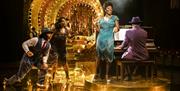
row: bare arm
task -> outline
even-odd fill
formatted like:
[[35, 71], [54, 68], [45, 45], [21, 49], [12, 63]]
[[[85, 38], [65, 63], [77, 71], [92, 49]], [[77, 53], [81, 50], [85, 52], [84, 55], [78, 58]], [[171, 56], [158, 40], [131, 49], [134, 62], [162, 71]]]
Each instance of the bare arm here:
[[119, 25], [119, 21], [118, 17], [116, 17], [115, 22], [115, 26], [113, 30], [113, 32], [118, 32], [120, 27]]
[[99, 32], [100, 30], [100, 24], [98, 22], [96, 32]]

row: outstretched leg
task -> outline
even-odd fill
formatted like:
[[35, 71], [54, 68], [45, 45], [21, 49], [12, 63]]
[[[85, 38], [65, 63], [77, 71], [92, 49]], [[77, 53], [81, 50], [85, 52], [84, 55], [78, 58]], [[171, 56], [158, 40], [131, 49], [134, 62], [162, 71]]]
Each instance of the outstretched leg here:
[[44, 63], [45, 64], [41, 64], [41, 68], [40, 66], [38, 74], [38, 79], [37, 86], [39, 86], [42, 87], [40, 86], [44, 87], [45, 83], [45, 77], [47, 73], [48, 69], [48, 65]]
[[63, 65], [63, 67], [66, 75], [66, 79], [69, 80], [70, 79], [69, 74], [69, 69], [67, 64]]
[[23, 56], [22, 60], [21, 60], [18, 72], [14, 75], [8, 79], [5, 79], [7, 83], [5, 84], [11, 85], [17, 82], [21, 82], [21, 81], [32, 68], [32, 66], [29, 59], [25, 56]]

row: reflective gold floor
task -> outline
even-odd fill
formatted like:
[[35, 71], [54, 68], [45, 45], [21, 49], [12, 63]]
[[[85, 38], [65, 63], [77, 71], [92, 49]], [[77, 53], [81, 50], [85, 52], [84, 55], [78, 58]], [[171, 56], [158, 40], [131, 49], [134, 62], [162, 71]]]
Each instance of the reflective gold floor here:
[[[69, 81], [68, 82], [65, 78], [65, 75], [63, 69], [60, 68], [56, 73], [55, 78], [54, 80], [51, 80], [51, 78], [50, 74], [47, 74], [46, 79], [46, 87], [44, 88], [37, 88], [35, 84], [30, 79], [26, 79], [26, 80], [27, 81], [22, 84], [18, 84], [11, 86], [3, 86], [4, 89], [2, 90], [7, 91], [170, 91], [170, 81], [166, 79], [158, 78], [157, 78], [153, 80], [143, 80], [143, 78], [138, 78], [131, 81], [123, 81], [117, 80], [115, 76], [110, 78], [112, 79], [111, 80], [108, 84], [105, 80], [97, 81], [93, 81], [94, 75], [95, 74], [84, 74], [81, 68], [75, 68], [70, 70], [70, 76], [71, 80]], [[34, 69], [33, 71], [35, 72], [36, 70]], [[32, 80], [34, 80], [33, 78]]]
[[170, 82], [164, 79], [154, 79], [153, 81], [149, 80], [145, 80], [139, 79], [138, 80], [128, 81], [121, 81], [113, 80], [109, 83], [104, 82], [106, 81], [98, 82], [94, 82], [86, 80], [84, 88], [88, 91], [170, 91]]

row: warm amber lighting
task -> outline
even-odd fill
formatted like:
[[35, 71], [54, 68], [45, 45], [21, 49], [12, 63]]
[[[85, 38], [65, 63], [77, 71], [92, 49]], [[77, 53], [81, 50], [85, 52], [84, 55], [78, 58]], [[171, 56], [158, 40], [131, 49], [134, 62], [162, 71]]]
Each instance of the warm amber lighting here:
[[[63, 16], [69, 19], [72, 26], [71, 29], [71, 35], [73, 35], [72, 39], [68, 38], [68, 41], [72, 41], [67, 45], [71, 45], [66, 49], [75, 49], [72, 51], [69, 50], [67, 55], [74, 57], [70, 54], [74, 54], [71, 52], [80, 53], [84, 50], [88, 49], [89, 50], [95, 43], [95, 38], [97, 37], [94, 37], [95, 30], [97, 26], [97, 21], [103, 14], [103, 12], [101, 4], [99, 0], [33, 0], [27, 12], [29, 12], [28, 16], [29, 30], [31, 25], [32, 26], [35, 27], [37, 32], [40, 34], [42, 32], [40, 31], [42, 27], [48, 27], [55, 23], [58, 18], [62, 16]], [[84, 36], [84, 39], [77, 40], [82, 42], [81, 44], [77, 44], [76, 39], [73, 39], [77, 36]]]

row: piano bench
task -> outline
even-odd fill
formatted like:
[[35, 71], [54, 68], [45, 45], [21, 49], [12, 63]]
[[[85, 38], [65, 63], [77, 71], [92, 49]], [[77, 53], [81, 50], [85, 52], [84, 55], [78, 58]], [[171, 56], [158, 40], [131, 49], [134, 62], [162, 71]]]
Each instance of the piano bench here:
[[[119, 72], [120, 74], [120, 78], [122, 82], [124, 79], [125, 72], [129, 71], [129, 72], [131, 76], [134, 75], [134, 71], [137, 71], [135, 70], [139, 67], [137, 66], [141, 66], [145, 67], [145, 79], [147, 80], [149, 72], [150, 70], [150, 74], [151, 80], [153, 80], [154, 70], [155, 61], [153, 60], [139, 60], [141, 61], [137, 60], [133, 60], [119, 59], [120, 60], [116, 60], [116, 76], [118, 81], [119, 79]], [[135, 68], [133, 72], [131, 72], [130, 67], [131, 66], [133, 66], [134, 64]], [[151, 68], [149, 71], [149, 66]]]

